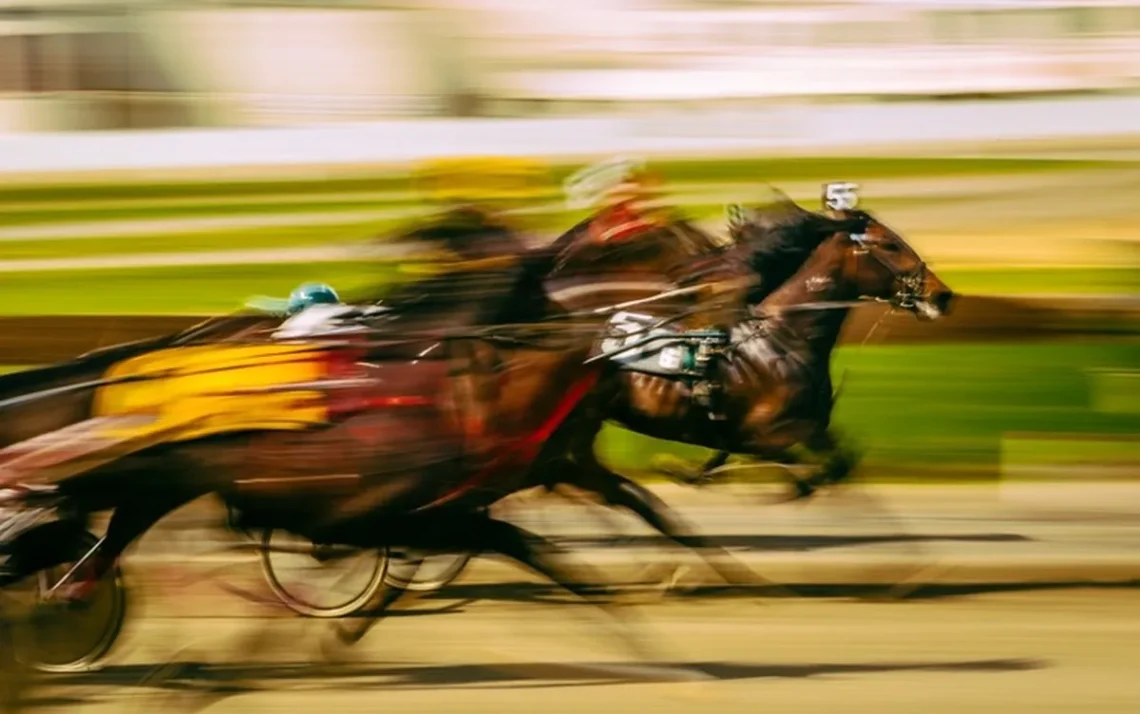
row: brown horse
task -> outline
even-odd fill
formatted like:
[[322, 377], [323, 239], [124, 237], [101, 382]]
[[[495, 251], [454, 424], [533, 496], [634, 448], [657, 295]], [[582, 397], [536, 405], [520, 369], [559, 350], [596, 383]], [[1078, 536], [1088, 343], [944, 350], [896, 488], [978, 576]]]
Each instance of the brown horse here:
[[[729, 322], [710, 315], [694, 317], [691, 327], [725, 326], [725, 337], [706, 351], [707, 370], [702, 376], [676, 369], [671, 376], [640, 364], [631, 368], [611, 368], [599, 386], [604, 406], [597, 419], [611, 419], [645, 435], [708, 447], [719, 453], [701, 468], [704, 473], [724, 463], [731, 452], [789, 463], [807, 461], [819, 467], [809, 479], [797, 482], [797, 495], [807, 496], [820, 486], [844, 480], [853, 466], [853, 458], [831, 427], [833, 397], [829, 366], [830, 356], [849, 311], [865, 298], [890, 301], [894, 306], [914, 312], [921, 319], [934, 319], [948, 311], [953, 294], [903, 238], [868, 213], [844, 210], [831, 218], [805, 211], [784, 200], [779, 211], [769, 214], [768, 224], [741, 230], [736, 249], [751, 256], [751, 265], [776, 278], [749, 289], [748, 303], [761, 296], [760, 303]], [[596, 473], [595, 488], [603, 491], [615, 479], [592, 455], [592, 439], [583, 438], [574, 457], [577, 468]], [[655, 356], [668, 346], [697, 351], [698, 339], [687, 339], [682, 332], [645, 348]], [[783, 234], [777, 242], [788, 249], [756, 251], [748, 247], [750, 240], [768, 241]], [[805, 264], [801, 258], [804, 245], [821, 245]], [[698, 399], [697, 387], [711, 388], [712, 394]], [[579, 472], [578, 482], [589, 480]]]
[[[215, 439], [207, 442], [156, 448], [88, 474], [68, 487], [88, 509], [115, 508], [115, 512], [98, 560], [104, 568], [136, 537], [167, 512], [205, 492], [200, 485], [180, 487], [178, 479], [148, 480], [149, 473], [175, 471], [186, 450], [213, 450], [216, 459], [236, 450], [232, 441]], [[69, 364], [24, 373], [0, 380], [0, 395], [6, 386], [22, 393], [30, 389], [58, 388], [62, 390], [37, 403], [7, 403], [9, 419], [4, 422], [3, 442], [8, 444], [62, 428], [89, 415], [91, 390], [67, 388], [95, 381], [110, 364], [150, 347], [183, 344], [204, 333], [220, 332], [209, 327], [183, 335], [101, 351]], [[629, 507], [667, 535], [687, 545], [709, 545], [705, 540], [688, 534], [677, 518], [647, 490], [613, 473], [603, 482], [594, 471], [587, 480], [576, 476], [574, 470], [534, 469], [531, 473], [563, 473], [561, 481], [597, 491], [611, 504]], [[505, 299], [480, 312], [492, 323], [506, 321], [532, 322], [547, 314], [537, 277], [550, 272], [549, 259], [557, 256], [562, 277], [574, 275], [565, 256], [569, 246], [581, 257], [573, 230], [570, 238], [557, 241], [553, 249], [539, 255], [524, 273], [529, 279], [507, 276], [507, 282], [514, 286]], [[721, 250], [721, 246], [694, 229], [685, 225], [667, 230], [666, 240], [643, 240], [620, 247], [618, 258], [609, 264], [627, 267], [634, 264], [641, 279], [651, 278], [670, 265]], [[490, 404], [508, 414], [518, 413], [520, 402], [495, 403], [506, 392], [495, 392], [499, 369], [516, 361], [511, 347], [488, 349], [493, 340], [466, 340], [466, 349], [446, 350], [453, 357], [461, 353], [467, 365], [467, 377], [453, 380], [453, 403], [461, 389], [468, 388], [468, 403], [482, 404], [487, 412]], [[385, 328], [454, 322], [450, 301], [416, 299], [400, 307], [386, 320]], [[133, 475], [128, 490], [144, 497], [123, 502], [108, 497], [119, 489], [103, 489], [104, 478], [120, 479], [124, 473]], [[499, 496], [536, 483], [535, 479], [499, 482], [490, 495]], [[335, 432], [330, 430], [303, 447], [316, 453], [335, 444], [320, 440]], [[257, 512], [256, 502], [251, 508], [240, 493], [231, 493], [230, 504], [244, 504], [246, 512]], [[243, 331], [264, 319], [237, 320]], [[557, 454], [559, 441], [553, 439], [543, 453]], [[591, 293], [594, 300], [613, 293], [604, 287]], [[440, 280], [451, 288], [464, 282], [449, 276]], [[528, 394], [526, 384], [511, 390], [510, 394]], [[14, 575], [20, 571], [18, 558], [10, 563]], [[232, 324], [223, 324], [222, 334], [232, 334]], [[271, 471], [275, 464], [271, 460], [258, 466]], [[536, 482], [551, 485], [554, 481], [544, 477]], [[559, 363], [563, 372], [574, 361]], [[461, 323], [482, 322], [470, 316]], [[265, 438], [271, 443], [278, 438], [271, 434]], [[390, 493], [393, 487], [385, 484], [384, 493]], [[369, 419], [391, 420], [391, 415]], [[98, 488], [88, 489], [87, 484], [101, 484]], [[655, 267], [646, 268], [646, 264], [656, 262]], [[310, 535], [321, 537], [319, 529]], [[298, 457], [294, 463], [306, 463]]]
[[[675, 542], [706, 551], [710, 564], [731, 583], [754, 579], [722, 550], [694, 532], [648, 489], [601, 466], [592, 446], [603, 419], [612, 419], [652, 436], [717, 448], [722, 461], [731, 452], [789, 461], [792, 446], [806, 446], [808, 457], [823, 462], [811, 479], [795, 482], [798, 495], [808, 495], [821, 485], [843, 480], [853, 463], [830, 428], [832, 399], [828, 357], [853, 299], [860, 297], [891, 299], [927, 318], [948, 308], [951, 293], [901, 238], [866, 213], [848, 212], [829, 217], [809, 212], [783, 197], [734, 226], [734, 243], [728, 248], [715, 244], [687, 224], [668, 226], [618, 245], [592, 243], [582, 223], [553, 244], [556, 266], [545, 282], [564, 305], [585, 311], [697, 280], [707, 281], [751, 275], [760, 279], [735, 285], [717, 307], [700, 306], [689, 323], [696, 327], [717, 323], [730, 326], [730, 344], [721, 347], [710, 372], [700, 380], [724, 385], [724, 401], [715, 414], [694, 399], [692, 375], [660, 376], [610, 367], [599, 386], [592, 414], [582, 418], [594, 425], [576, 434], [565, 459], [533, 475], [549, 490], [565, 485], [596, 494], [609, 505], [628, 508]], [[692, 294], [649, 308], [658, 314], [695, 307]], [[837, 254], [845, 255], [842, 272], [832, 275]], [[744, 313], [744, 305], [761, 300], [758, 313]], [[689, 338], [677, 335], [664, 342], [685, 343]], [[818, 299], [805, 288], [824, 291]], [[830, 244], [830, 251], [812, 249]]]
[[[429, 326], [483, 325], [506, 321], [531, 322], [541, 315], [541, 299], [521, 297], [517, 290], [537, 292], [536, 276], [558, 274], [546, 284], [558, 294], [563, 304], [598, 306], [618, 297], [641, 297], [676, 284], [664, 277], [681, 271], [693, 276], [693, 262], [726, 253], [724, 245], [682, 220], [658, 232], [618, 246], [597, 246], [584, 241], [586, 221], [572, 229], [550, 247], [530, 253], [526, 279], [519, 281], [519, 273], [508, 271], [479, 271], [439, 276], [389, 295], [394, 314], [384, 319], [384, 329], [395, 332]], [[100, 350], [68, 363], [0, 377], [0, 398], [5, 418], [0, 421], [0, 446], [12, 444], [80, 422], [90, 414], [92, 385], [114, 363], [151, 350], [241, 336], [280, 324], [279, 316], [242, 314], [212, 321], [182, 333]], [[701, 540], [684, 535], [678, 519], [647, 490], [617, 475], [601, 490], [605, 501], [631, 508], [664, 533], [691, 545]], [[500, 235], [498, 245], [522, 245], [507, 228], [486, 219], [474, 220], [465, 214], [463, 221], [444, 220], [418, 228], [408, 235], [461, 248], [471, 242], [462, 237], [474, 225], [481, 237]], [[502, 355], [489, 354], [488, 345], [474, 340], [468, 344], [469, 357], [483, 369], [497, 368], [488, 359], [503, 364]], [[131, 539], [114, 529], [104, 546], [107, 553], [115, 553]], [[818, 241], [810, 236], [799, 248], [801, 262]], [[692, 295], [674, 299], [673, 307], [692, 306]], [[753, 253], [762, 253], [772, 247], [761, 242], [748, 248]], [[593, 486], [570, 477], [569, 482], [584, 489]], [[169, 498], [157, 498], [160, 509]], [[751, 223], [743, 223], [740, 230], [750, 230]], [[588, 289], [583, 291], [579, 281], [585, 279]]]
[[[239, 337], [281, 322], [277, 316], [241, 315], [212, 321], [187, 332], [93, 352], [69, 363], [0, 377], [0, 401], [6, 418], [0, 422], [0, 446], [21, 442], [81, 422], [90, 415], [93, 384], [115, 363], [151, 350], [195, 344], [204, 340]], [[564, 261], [566, 240], [526, 256], [525, 264], [496, 271], [477, 271], [439, 276], [388, 297], [394, 309], [381, 319], [384, 331], [399, 334], [403, 331], [509, 323], [533, 323], [560, 312], [543, 297], [541, 278], [550, 272], [554, 258]], [[138, 492], [147, 494], [142, 505], [97, 502], [92, 508], [112, 507], [116, 510], [102, 550], [102, 562], [109, 563], [130, 541], [150, 526], [148, 522], [193, 497], [199, 489], [168, 488], [173, 482], [162, 481], [155, 484], [140, 483]], [[482, 370], [498, 370], [517, 361], [512, 348], [488, 349], [494, 340], [476, 339], [464, 341], [452, 339], [452, 355], [462, 353], [470, 375]], [[659, 245], [644, 240], [651, 260], [675, 262], [674, 248], [682, 244], [685, 258], [720, 249], [717, 244], [700, 232], [681, 225], [682, 243], [670, 240]], [[462, 246], [458, 238], [474, 224], [479, 235], [506, 234], [510, 231], [485, 219], [476, 221], [465, 215], [465, 221], [425, 226], [417, 236]], [[160, 461], [182, 449], [158, 447], [75, 480], [80, 494], [86, 494], [83, 483], [100, 483], [104, 473], [131, 472], [136, 462], [147, 462], [147, 469], [165, 470]], [[660, 268], [646, 265], [645, 255], [622, 255], [614, 264], [633, 265], [641, 277], [652, 278]], [[471, 387], [472, 379], [454, 381], [456, 390], [465, 384], [485, 398], [499, 376]], [[518, 387], [510, 394], [526, 394], [525, 387]], [[516, 489], [512, 486], [503, 486], [502, 494]], [[139, 516], [138, 508], [147, 512], [147, 517]]]
[[[150, 447], [59, 483], [57, 494], [69, 510], [81, 513], [114, 510], [107, 532], [91, 561], [91, 579], [100, 578], [126, 546], [171, 510], [212, 492], [240, 511], [249, 524], [291, 531], [317, 542], [373, 548], [393, 543], [434, 550], [491, 550], [513, 558], [577, 593], [587, 594], [586, 579], [576, 577], [552, 558], [556, 548], [540, 538], [486, 514], [484, 507], [524, 485], [525, 474], [564, 454], [567, 435], [578, 430], [577, 419], [597, 380], [598, 368], [583, 364], [595, 336], [554, 321], [548, 327], [486, 334], [412, 337], [317, 351], [315, 356], [338, 366], [338, 378], [365, 379], [371, 385], [348, 396], [328, 396], [329, 421], [323, 428], [286, 432], [264, 431], [225, 434]], [[564, 314], [541, 292], [541, 282], [523, 279], [503, 319], [527, 323]], [[7, 583], [21, 578], [53, 557], [15, 548], [2, 577]], [[90, 413], [90, 395], [56, 403], [55, 428], [82, 420]], [[470, 347], [476, 342], [492, 344], [506, 369], [482, 373]], [[409, 324], [425, 324], [433, 317], [432, 306], [402, 311]], [[73, 383], [98, 379], [104, 365], [89, 361], [90, 372], [68, 375]], [[9, 440], [54, 426], [45, 419], [24, 431], [17, 428], [3, 435]]]
[[[727, 325], [723, 339], [714, 347], [705, 374], [621, 368], [611, 361], [597, 388], [596, 398], [582, 406], [581, 430], [571, 435], [568, 452], [532, 475], [550, 490], [565, 485], [597, 494], [609, 505], [628, 508], [675, 542], [706, 551], [708, 562], [729, 582], [754, 581], [754, 577], [725, 552], [697, 534], [648, 489], [605, 468], [595, 456], [594, 441], [603, 421], [609, 418], [650, 436], [710, 447], [720, 452], [705, 468], [717, 467], [732, 452], [785, 462], [809, 460], [819, 465], [812, 477], [796, 483], [797, 496], [809, 495], [821, 486], [844, 480], [854, 461], [830, 427], [833, 400], [829, 368], [830, 355], [849, 310], [862, 298], [887, 300], [928, 320], [948, 311], [953, 294], [899, 235], [865, 212], [847, 211], [828, 216], [806, 211], [784, 197], [735, 226], [734, 244], [726, 249], [694, 250], [686, 239], [700, 232], [669, 227], [618, 246], [591, 243], [581, 225], [555, 243], [556, 267], [547, 280], [562, 301], [577, 310], [587, 310], [691, 281], [734, 278], [751, 273], [760, 280], [737, 285], [726, 294], [731, 304], [696, 310], [688, 322], [693, 327]], [[697, 339], [680, 332], [656, 343], [655, 355], [665, 347], [696, 348]], [[722, 391], [715, 405], [695, 399], [694, 386], [703, 382]], [[659, 315], [694, 306], [688, 295], [678, 304], [648, 308]]]

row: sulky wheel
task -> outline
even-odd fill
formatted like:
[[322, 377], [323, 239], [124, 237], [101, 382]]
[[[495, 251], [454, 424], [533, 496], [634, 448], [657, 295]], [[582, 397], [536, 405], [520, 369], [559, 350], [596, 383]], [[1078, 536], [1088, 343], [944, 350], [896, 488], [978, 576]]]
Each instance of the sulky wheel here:
[[413, 592], [429, 592], [442, 589], [454, 581], [464, 570], [475, 555], [469, 552], [457, 553], [426, 553], [409, 549], [394, 553], [383, 582], [389, 586]]
[[16, 629], [22, 624], [19, 615], [13, 611], [8, 602], [0, 601], [0, 712], [19, 712], [32, 682], [28, 666], [17, 656]]
[[117, 641], [125, 621], [128, 601], [122, 572], [117, 563], [82, 600], [77, 602], [54, 601], [48, 594], [70, 569], [96, 546], [99, 538], [88, 532], [69, 529], [54, 539], [36, 539], [40, 548], [46, 543], [60, 552], [45, 553], [41, 549], [32, 557], [36, 559], [47, 558], [54, 564], [41, 570], [22, 584], [36, 600], [29, 615], [22, 618], [12, 633], [17, 655], [27, 666], [45, 673], [69, 673], [95, 670]]
[[352, 615], [369, 606], [383, 587], [389, 559], [386, 549], [367, 550], [345, 546], [317, 545], [279, 530], [266, 530], [263, 534], [259, 554], [263, 573], [271, 590], [287, 607], [301, 615], [316, 618], [338, 618]]

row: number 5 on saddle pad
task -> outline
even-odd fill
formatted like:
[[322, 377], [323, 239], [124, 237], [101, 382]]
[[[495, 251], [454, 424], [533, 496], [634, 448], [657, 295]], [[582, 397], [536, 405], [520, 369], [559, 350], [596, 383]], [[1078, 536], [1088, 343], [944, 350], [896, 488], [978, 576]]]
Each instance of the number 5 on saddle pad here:
[[[612, 354], [611, 360], [619, 365], [624, 370], [665, 377], [692, 376], [696, 367], [694, 348], [685, 333], [670, 327], [650, 328], [660, 320], [649, 315], [622, 311], [615, 314], [607, 324], [607, 336], [600, 341], [601, 354]], [[654, 338], [646, 343], [646, 338]]]

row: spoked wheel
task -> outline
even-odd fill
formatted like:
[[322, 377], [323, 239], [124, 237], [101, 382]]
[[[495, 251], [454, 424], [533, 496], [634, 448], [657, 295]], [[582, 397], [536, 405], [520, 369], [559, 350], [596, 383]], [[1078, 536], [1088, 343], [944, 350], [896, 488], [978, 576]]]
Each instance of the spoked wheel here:
[[50, 599], [50, 591], [79, 560], [94, 548], [99, 540], [92, 534], [84, 532], [77, 537], [71, 537], [57, 543], [69, 550], [54, 559], [58, 564], [37, 573], [33, 581], [27, 583], [37, 601], [31, 614], [21, 620], [12, 633], [18, 656], [26, 665], [44, 673], [70, 673], [95, 670], [117, 641], [126, 618], [127, 602], [126, 588], [121, 570], [117, 563], [81, 602], [57, 602]]
[[386, 548], [368, 550], [350, 547], [318, 545], [279, 530], [265, 530], [259, 554], [264, 575], [271, 590], [288, 608], [304, 616], [318, 618], [339, 618], [354, 614], [367, 607], [376, 597], [384, 585], [389, 559]]
[[388, 570], [385, 576], [384, 583], [388, 586], [412, 592], [430, 592], [442, 589], [458, 578], [477, 554], [470, 551], [455, 553], [446, 553], [423, 551], [412, 548], [402, 547], [389, 550], [390, 557]]
[[0, 601], [0, 712], [19, 711], [29, 685], [29, 668], [17, 654], [16, 630], [21, 624], [20, 619], [8, 602]]
[[392, 551], [388, 569], [383, 582], [389, 586], [413, 592], [429, 592], [442, 589], [454, 581], [465, 569], [474, 556], [471, 552], [455, 553], [430, 553], [407, 549]]

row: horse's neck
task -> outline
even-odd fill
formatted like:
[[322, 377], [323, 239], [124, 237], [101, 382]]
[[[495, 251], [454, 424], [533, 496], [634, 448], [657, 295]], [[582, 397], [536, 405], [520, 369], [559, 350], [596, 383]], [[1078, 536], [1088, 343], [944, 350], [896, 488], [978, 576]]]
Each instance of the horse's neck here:
[[811, 357], [825, 358], [835, 346], [849, 311], [846, 307], [831, 307], [824, 309], [791, 310], [781, 314], [781, 308], [809, 307], [815, 303], [848, 301], [858, 297], [853, 286], [843, 279], [843, 252], [826, 250], [816, 252], [801, 269], [759, 304], [760, 314], [774, 313], [777, 327], [807, 343]]
[[[590, 242], [583, 243], [592, 216], [571, 229], [545, 249], [546, 255], [558, 255], [545, 279], [548, 292], [557, 302], [571, 310], [590, 310], [645, 298], [676, 288], [679, 280], [688, 278], [692, 272], [703, 267], [706, 261], [716, 269], [720, 269], [723, 250], [712, 237], [684, 220], [678, 220], [610, 247]], [[675, 299], [668, 304], [648, 304], [646, 310], [664, 309], [677, 306]], [[682, 301], [681, 309], [692, 305], [690, 298]]]
[[584, 236], [595, 216], [589, 216], [578, 223], [566, 231], [547, 246], [546, 249], [551, 251], [560, 252], [571, 247]]

